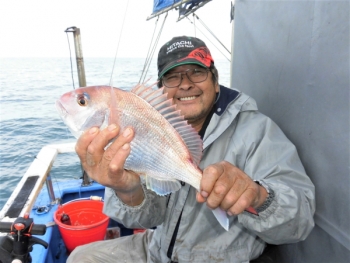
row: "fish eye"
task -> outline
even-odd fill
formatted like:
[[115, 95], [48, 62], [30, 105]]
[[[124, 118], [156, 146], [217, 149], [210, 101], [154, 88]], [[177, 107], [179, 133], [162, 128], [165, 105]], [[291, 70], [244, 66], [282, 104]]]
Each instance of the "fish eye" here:
[[79, 99], [78, 100], [78, 104], [81, 106], [86, 106], [87, 104], [87, 100], [86, 102], [85, 98], [81, 98]]
[[88, 96], [88, 94], [84, 92], [83, 94], [79, 94], [77, 97], [77, 102], [80, 106], [84, 106], [84, 107], [88, 105], [89, 94]]

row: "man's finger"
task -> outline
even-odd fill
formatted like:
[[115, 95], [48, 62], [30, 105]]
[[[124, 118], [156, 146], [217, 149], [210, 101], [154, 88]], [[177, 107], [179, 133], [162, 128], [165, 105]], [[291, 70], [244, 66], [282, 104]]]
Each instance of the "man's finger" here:
[[252, 206], [251, 205], [255, 197], [254, 193], [251, 191], [247, 190], [242, 194], [232, 207], [228, 210], [228, 214], [233, 215], [237, 215], [241, 213], [248, 208]]
[[94, 138], [98, 135], [99, 131], [99, 130], [97, 127], [93, 127], [82, 134], [77, 141], [75, 148], [75, 150], [78, 155], [80, 159], [83, 164], [86, 163], [86, 155], [87, 149], [90, 144]]
[[220, 165], [216, 164], [212, 164], [204, 169], [200, 185], [200, 193], [204, 198], [208, 197], [208, 194], [212, 191], [214, 186], [216, 182], [223, 172], [224, 171], [222, 167]]
[[99, 132], [98, 136], [97, 136], [92, 140], [87, 149], [86, 156], [86, 161], [87, 165], [91, 166], [95, 166], [101, 162], [104, 152], [104, 148], [108, 145], [109, 141], [118, 135], [119, 131], [119, 126], [115, 125], [116, 124], [112, 124], [105, 129]]
[[130, 153], [131, 150], [130, 145], [129, 143], [125, 143], [122, 147], [118, 149], [113, 156], [114, 157], [110, 160], [109, 167], [109, 172], [108, 174], [110, 177], [114, 175], [115, 174], [122, 172], [124, 170], [124, 166], [126, 159]]
[[225, 182], [226, 178], [223, 178], [224, 172], [224, 168], [219, 164], [214, 164], [207, 167], [203, 172], [203, 177], [201, 181], [201, 189], [200, 193], [206, 200], [208, 207], [213, 209], [219, 206], [226, 194], [228, 190]]
[[[122, 147], [126, 144], [130, 143], [133, 138], [134, 134], [134, 132], [132, 128], [130, 127], [128, 127], [124, 130], [123, 130], [116, 140], [105, 150], [104, 158], [108, 163], [111, 162], [114, 157], [118, 151], [120, 151]], [[129, 154], [130, 149], [126, 149], [124, 149], [124, 153], [125, 151], [126, 150], [129, 152], [126, 154]], [[123, 153], [122, 154], [121, 156], [118, 157], [122, 157], [123, 156]], [[129, 147], [124, 146], [127, 148]], [[126, 159], [124, 158], [123, 158], [124, 160]], [[122, 150], [122, 151], [123, 152], [123, 149]]]
[[233, 205], [234, 204], [236, 203], [239, 198], [241, 194], [242, 193], [233, 187], [230, 188], [225, 197], [221, 203], [220, 206], [220, 208], [226, 211], [230, 209]]
[[206, 202], [206, 198], [204, 198], [198, 191], [196, 194], [196, 198], [197, 202], [202, 203]]
[[119, 174], [123, 169], [126, 159], [130, 153], [131, 150], [130, 145], [131, 140], [133, 139], [134, 133], [133, 129], [129, 127], [127, 127], [109, 147], [105, 151], [101, 165], [108, 165], [108, 170], [109, 170], [108, 174], [109, 176], [113, 176], [115, 174]]

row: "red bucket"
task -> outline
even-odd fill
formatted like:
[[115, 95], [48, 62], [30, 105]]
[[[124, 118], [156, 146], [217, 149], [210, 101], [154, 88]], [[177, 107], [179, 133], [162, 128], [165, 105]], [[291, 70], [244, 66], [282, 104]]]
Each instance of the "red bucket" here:
[[[63, 204], [65, 205], [60, 206], [54, 214], [54, 220], [58, 227], [69, 254], [72, 251], [78, 246], [97, 241], [103, 240], [105, 236], [109, 221], [109, 217], [102, 213], [103, 206], [103, 202], [92, 200], [81, 200]], [[61, 218], [64, 213], [70, 217], [70, 224], [61, 223]]]

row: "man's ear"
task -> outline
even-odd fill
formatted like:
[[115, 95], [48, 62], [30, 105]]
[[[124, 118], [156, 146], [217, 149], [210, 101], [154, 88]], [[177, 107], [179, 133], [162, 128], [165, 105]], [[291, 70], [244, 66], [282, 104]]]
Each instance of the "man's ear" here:
[[216, 94], [217, 93], [219, 93], [220, 89], [218, 82], [216, 82], [215, 87]]

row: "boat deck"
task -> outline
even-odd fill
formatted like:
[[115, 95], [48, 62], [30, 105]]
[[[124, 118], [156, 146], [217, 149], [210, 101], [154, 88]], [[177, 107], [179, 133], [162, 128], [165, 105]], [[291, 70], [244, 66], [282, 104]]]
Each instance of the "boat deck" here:
[[[48, 243], [49, 247], [46, 249], [40, 245], [34, 245], [31, 254], [32, 258], [32, 262], [61, 263], [66, 262], [68, 255], [67, 251], [60, 234], [58, 227], [54, 222], [54, 214], [57, 209], [58, 204], [51, 205], [47, 188], [42, 188], [30, 213], [30, 217], [34, 219], [34, 224], [44, 224], [48, 225], [45, 235], [36, 237], [41, 239]], [[61, 204], [64, 204], [70, 201], [82, 198], [88, 198], [91, 196], [95, 196], [104, 197], [104, 186], [97, 183], [93, 183], [89, 186], [81, 186], [82, 180], [70, 180], [55, 183], [53, 187], [54, 189], [55, 197], [61, 199]], [[123, 236], [133, 234], [133, 230], [125, 228], [124, 226], [111, 219], [110, 219], [108, 227], [109, 228], [119, 227], [120, 231], [120, 236]]]

